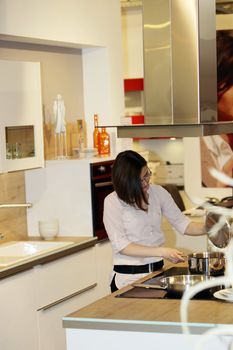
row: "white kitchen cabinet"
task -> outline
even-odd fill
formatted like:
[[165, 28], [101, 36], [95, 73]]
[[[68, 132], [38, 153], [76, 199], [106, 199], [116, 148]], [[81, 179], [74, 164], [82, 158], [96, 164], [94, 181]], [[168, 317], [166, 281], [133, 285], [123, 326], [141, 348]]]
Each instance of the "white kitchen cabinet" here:
[[0, 172], [7, 172], [41, 167], [44, 165], [43, 144], [43, 123], [42, 112], [41, 89], [40, 62], [28, 62], [20, 61], [0, 60], [0, 74], [1, 78], [0, 85], [0, 118], [1, 122], [0, 129]]
[[65, 350], [65, 332], [62, 327], [62, 318], [66, 315], [98, 299], [97, 284], [96, 252], [95, 247], [91, 247], [42, 265], [37, 265], [26, 272], [22, 272], [7, 278], [0, 280], [0, 308], [1, 312], [0, 323], [0, 350], [15, 350], [21, 347], [25, 350]]
[[0, 281], [0, 308], [1, 312], [0, 323], [0, 349], [5, 350], [15, 350], [21, 348], [25, 350], [39, 350], [38, 338], [37, 319], [35, 309], [35, 304], [33, 278], [33, 271], [31, 268], [30, 270], [23, 272], [11, 277], [6, 278]]
[[37, 310], [45, 308], [62, 300], [71, 295], [81, 292], [87, 288], [92, 286], [97, 282], [96, 277], [96, 256], [95, 247], [92, 247], [67, 256], [43, 265], [37, 265], [34, 269], [34, 280], [36, 300], [36, 308]]
[[34, 282], [39, 334], [39, 350], [65, 350], [65, 333], [62, 327], [62, 318], [66, 315], [96, 300], [97, 296], [96, 288], [97, 282], [96, 271], [96, 252], [95, 247], [92, 247], [62, 258], [43, 265], [39, 265], [34, 268]]
[[37, 312], [38, 321], [39, 325], [39, 350], [66, 350], [66, 339], [65, 330], [62, 325], [62, 319], [65, 315], [69, 314], [74, 311], [81, 308], [86, 305], [95, 300], [96, 288], [91, 289], [83, 292], [59, 303], [47, 309], [43, 309]]

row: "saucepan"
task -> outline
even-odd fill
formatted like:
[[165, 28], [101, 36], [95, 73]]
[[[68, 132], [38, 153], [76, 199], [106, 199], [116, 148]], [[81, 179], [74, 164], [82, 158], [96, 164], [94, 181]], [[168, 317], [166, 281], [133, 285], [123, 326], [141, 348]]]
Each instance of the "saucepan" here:
[[194, 253], [190, 254], [187, 256], [189, 271], [190, 274], [201, 274], [205, 275], [214, 276], [223, 275], [225, 270], [226, 260], [223, 252], [198, 252], [198, 253]]
[[[135, 283], [132, 285], [139, 287], [158, 289], [166, 290], [169, 295], [180, 296], [182, 296], [184, 292], [197, 283], [212, 279], [213, 277], [205, 275], [201, 275], [197, 274], [199, 275], [176, 275], [167, 277], [163, 277], [158, 280], [158, 284], [139, 284]], [[212, 293], [210, 290], [207, 291]]]
[[168, 294], [172, 294], [181, 296], [186, 291], [196, 284], [213, 278], [213, 277], [205, 275], [174, 275], [176, 276], [172, 276], [161, 278], [160, 280], [161, 286], [166, 290]]

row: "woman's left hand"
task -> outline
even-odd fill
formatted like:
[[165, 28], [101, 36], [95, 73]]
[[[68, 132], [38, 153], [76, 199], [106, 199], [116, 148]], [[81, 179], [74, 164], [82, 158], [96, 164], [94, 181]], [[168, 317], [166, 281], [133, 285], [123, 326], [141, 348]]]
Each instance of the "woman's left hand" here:
[[168, 260], [173, 263], [185, 262], [184, 256], [184, 254], [180, 251], [174, 248], [161, 247], [157, 247], [159, 248], [156, 248], [158, 252], [158, 255]]

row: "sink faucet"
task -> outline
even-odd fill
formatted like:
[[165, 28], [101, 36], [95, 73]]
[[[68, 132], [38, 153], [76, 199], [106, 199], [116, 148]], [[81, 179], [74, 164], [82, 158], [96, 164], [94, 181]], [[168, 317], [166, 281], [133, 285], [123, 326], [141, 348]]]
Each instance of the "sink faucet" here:
[[30, 208], [32, 207], [32, 203], [22, 203], [20, 204], [14, 203], [10, 204], [0, 204], [0, 208], [14, 208], [23, 207]]

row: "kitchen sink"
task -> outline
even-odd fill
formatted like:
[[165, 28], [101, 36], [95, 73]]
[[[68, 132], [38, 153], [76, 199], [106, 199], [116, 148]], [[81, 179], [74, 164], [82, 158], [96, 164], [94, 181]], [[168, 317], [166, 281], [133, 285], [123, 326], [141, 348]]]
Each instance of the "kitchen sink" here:
[[35, 257], [39, 255], [57, 250], [72, 244], [74, 242], [66, 241], [62, 242], [62, 241], [58, 242], [38, 241], [20, 241], [16, 242], [12, 242], [0, 244], [0, 267], [6, 267], [32, 257]]

